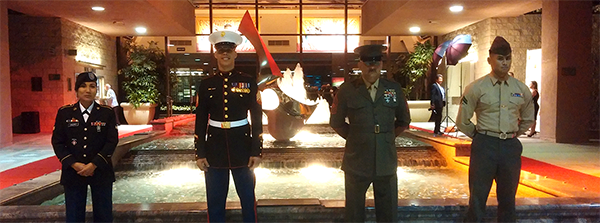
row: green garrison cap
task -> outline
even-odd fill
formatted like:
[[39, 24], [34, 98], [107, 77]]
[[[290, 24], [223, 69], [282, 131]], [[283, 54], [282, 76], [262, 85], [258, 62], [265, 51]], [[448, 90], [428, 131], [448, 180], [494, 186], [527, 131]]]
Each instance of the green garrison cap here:
[[494, 40], [489, 50], [489, 54], [509, 55], [510, 53], [511, 55], [511, 49], [510, 45], [503, 37], [499, 36], [497, 36]]
[[387, 50], [387, 46], [381, 45], [364, 45], [358, 47], [354, 49], [355, 54], [359, 54], [360, 58], [360, 60], [364, 62], [368, 62], [381, 61], [382, 59], [383, 51]]

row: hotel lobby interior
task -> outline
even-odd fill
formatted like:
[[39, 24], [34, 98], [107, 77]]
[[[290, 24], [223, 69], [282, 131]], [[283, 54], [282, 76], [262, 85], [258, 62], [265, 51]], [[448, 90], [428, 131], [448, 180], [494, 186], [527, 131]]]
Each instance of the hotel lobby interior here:
[[[237, 30], [247, 12], [280, 72], [302, 66], [307, 96], [357, 77], [358, 58], [353, 51], [357, 46], [372, 44], [386, 44], [383, 76], [407, 85], [406, 78], [398, 74], [400, 61], [415, 52], [416, 46], [427, 43], [435, 47], [460, 35], [468, 35], [472, 42], [467, 54], [455, 65], [448, 65], [445, 56], [436, 67], [446, 83], [448, 100], [443, 127], [449, 131], [441, 137], [432, 136], [433, 123], [429, 122], [428, 74], [420, 79], [421, 83], [408, 96], [412, 121], [410, 130], [397, 137], [399, 193], [398, 222], [460, 222], [464, 218], [468, 200], [469, 138], [452, 129], [464, 87], [489, 73], [488, 50], [496, 36], [504, 36], [513, 48], [512, 71], [517, 79], [527, 84], [533, 81], [539, 82], [541, 110], [537, 120], [537, 136], [519, 138], [523, 144], [522, 168], [517, 203], [518, 222], [596, 222], [600, 220], [600, 98], [600, 1], [493, 0], [489, 1], [407, 0], [151, 0], [128, 1], [60, 0], [46, 1], [0, 0], [0, 111], [7, 115], [0, 116], [0, 193], [0, 222], [64, 222], [64, 191], [58, 182], [61, 165], [54, 155], [50, 139], [58, 107], [77, 102], [72, 86], [78, 73], [91, 70], [98, 75], [98, 85], [111, 84], [120, 102], [127, 101], [120, 70], [127, 66], [127, 55], [123, 46], [128, 42], [160, 50], [170, 62], [167, 66], [178, 81], [166, 94], [173, 102], [160, 104], [154, 121], [145, 125], [124, 124], [118, 127], [120, 141], [113, 158], [117, 174], [113, 197], [115, 222], [207, 222], [204, 176], [192, 162], [195, 95], [197, 84], [216, 70], [217, 63], [208, 36], [214, 31]], [[265, 120], [264, 164], [257, 170], [257, 194], [259, 222], [343, 222], [343, 174], [339, 169], [345, 141], [329, 127], [327, 105], [315, 108], [312, 120], [306, 116], [292, 139], [282, 141], [271, 135]], [[265, 70], [256, 46], [245, 38], [237, 48], [236, 68], [259, 78]], [[241, 221], [241, 209], [234, 190], [230, 187], [227, 208], [227, 221]], [[376, 222], [372, 191], [367, 193], [367, 222]], [[494, 220], [497, 209], [494, 188], [488, 203], [488, 220]], [[30, 123], [36, 123], [35, 132], [24, 132]], [[101, 102], [107, 92], [99, 88], [98, 97]], [[91, 220], [91, 206], [89, 202], [86, 216]], [[427, 107], [418, 107], [423, 100]]]

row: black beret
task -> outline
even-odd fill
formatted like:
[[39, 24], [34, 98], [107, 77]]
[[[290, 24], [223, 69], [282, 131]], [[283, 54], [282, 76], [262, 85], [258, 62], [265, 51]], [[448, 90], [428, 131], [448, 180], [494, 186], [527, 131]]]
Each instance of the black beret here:
[[510, 53], [511, 55], [511, 49], [510, 45], [503, 37], [499, 36], [497, 36], [494, 40], [489, 50], [489, 54], [509, 55]]
[[387, 48], [386, 46], [380, 45], [364, 45], [358, 47], [354, 49], [355, 54], [359, 54], [360, 58], [361, 61], [366, 62], [381, 61], [383, 53]]
[[92, 72], [84, 72], [82, 73], [81, 73], [77, 76], [75, 84], [75, 91], [77, 91], [80, 86], [84, 83], [87, 82], [96, 82], [97, 80], [97, 76]]

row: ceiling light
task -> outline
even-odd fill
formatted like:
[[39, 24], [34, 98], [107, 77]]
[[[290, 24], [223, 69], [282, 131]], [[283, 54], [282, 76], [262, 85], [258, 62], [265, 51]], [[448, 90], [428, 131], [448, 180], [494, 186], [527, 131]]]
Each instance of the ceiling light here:
[[106, 9], [104, 8], [105, 7], [96, 6], [92, 7], [92, 10], [97, 11], [103, 11]]
[[417, 26], [413, 27], [410, 27], [409, 30], [411, 33], [416, 33], [420, 32], [420, 27], [415, 27]]
[[137, 33], [142, 34], [146, 33], [147, 29], [144, 27], [136, 27], [135, 30]]
[[456, 6], [452, 6], [448, 9], [452, 12], [459, 12], [463, 11], [463, 6], [459, 5], [454, 5]]

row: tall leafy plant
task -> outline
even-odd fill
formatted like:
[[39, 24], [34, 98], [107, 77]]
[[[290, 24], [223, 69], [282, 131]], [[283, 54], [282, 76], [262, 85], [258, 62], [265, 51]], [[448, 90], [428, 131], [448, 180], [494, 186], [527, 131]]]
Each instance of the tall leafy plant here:
[[[424, 43], [417, 42], [415, 45], [414, 52], [410, 53], [403, 66], [399, 71], [400, 75], [406, 80], [402, 81], [405, 83], [404, 90], [405, 95], [410, 95], [413, 90], [418, 83], [423, 82], [425, 85], [424, 77], [427, 72], [432, 61], [432, 57], [435, 49], [433, 45], [428, 41]], [[420, 94], [416, 94], [416, 100], [420, 99]]]
[[150, 42], [149, 47], [138, 45], [132, 40], [126, 40], [123, 46], [127, 53], [128, 65], [120, 70], [118, 73], [124, 75], [123, 90], [125, 91], [127, 100], [136, 108], [142, 103], [159, 103], [159, 99], [161, 94], [159, 90], [159, 78], [165, 75], [166, 71], [165, 62], [165, 57], [163, 53], [156, 45], [156, 43]]

